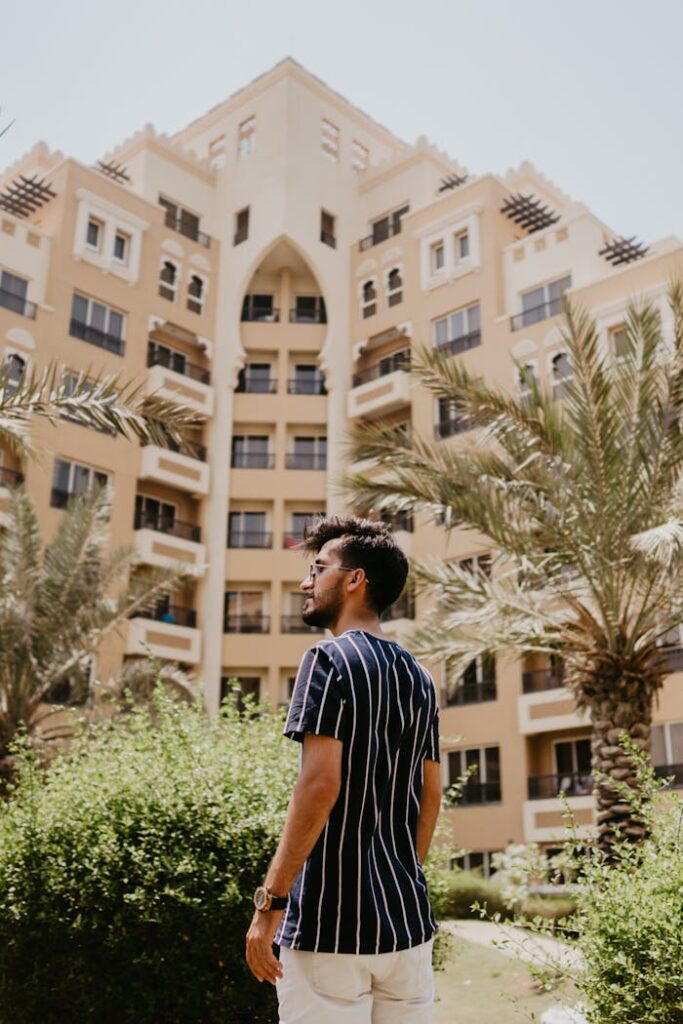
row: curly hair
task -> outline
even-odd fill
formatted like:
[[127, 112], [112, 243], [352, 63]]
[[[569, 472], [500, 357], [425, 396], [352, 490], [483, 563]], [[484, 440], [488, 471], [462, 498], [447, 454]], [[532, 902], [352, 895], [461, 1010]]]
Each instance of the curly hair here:
[[368, 598], [375, 611], [380, 614], [398, 599], [404, 589], [408, 573], [408, 563], [405, 555], [395, 542], [388, 527], [383, 523], [351, 515], [332, 515], [319, 518], [304, 530], [303, 549], [316, 555], [326, 543], [332, 540], [340, 539], [339, 551], [343, 562], [351, 568], [362, 568], [366, 573]]

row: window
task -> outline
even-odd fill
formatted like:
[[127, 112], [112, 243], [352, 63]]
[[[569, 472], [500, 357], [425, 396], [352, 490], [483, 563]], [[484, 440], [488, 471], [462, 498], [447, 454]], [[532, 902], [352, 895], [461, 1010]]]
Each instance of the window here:
[[269, 450], [270, 438], [266, 435], [235, 435], [232, 440], [232, 453], [231, 464], [233, 468], [272, 468], [274, 463], [273, 457]]
[[662, 724], [653, 726], [651, 732], [651, 756], [653, 765], [657, 767], [683, 765], [683, 721]]
[[335, 216], [325, 210], [321, 210], [321, 219], [320, 238], [321, 242], [333, 248], [336, 248], [335, 225]]
[[457, 263], [468, 258], [470, 254], [470, 242], [468, 230], [459, 231], [454, 237], [455, 253], [455, 259]]
[[240, 124], [238, 130], [238, 159], [244, 158], [255, 151], [256, 141], [256, 117], [252, 115]]
[[491, 555], [489, 552], [460, 559], [459, 558], [457, 563], [460, 568], [469, 572], [481, 572], [490, 578], [492, 561]]
[[172, 200], [159, 196], [159, 204], [165, 211], [165, 225], [171, 229], [194, 241], [208, 247], [210, 243], [209, 237], [199, 230], [200, 220], [198, 215], [180, 206]]
[[122, 356], [125, 344], [123, 337], [124, 329], [124, 315], [96, 300], [74, 293], [72, 303], [70, 335]]
[[451, 355], [460, 353], [477, 346], [481, 343], [480, 316], [480, 306], [476, 303], [435, 320], [433, 329], [434, 345], [445, 355]]
[[272, 363], [248, 363], [239, 371], [236, 392], [241, 393], [253, 393], [270, 394], [276, 391], [277, 380], [271, 376], [272, 372]]
[[621, 324], [609, 330], [610, 346], [617, 361], [620, 362], [628, 358], [631, 351], [631, 346], [627, 338], [625, 326]]
[[400, 233], [402, 228], [402, 219], [409, 211], [409, 206], [406, 205], [390, 213], [383, 216], [372, 223], [371, 228], [371, 235], [360, 244], [362, 249], [379, 244], [389, 238]]
[[521, 294], [522, 306], [522, 312], [518, 326], [528, 326], [559, 314], [563, 312], [563, 295], [572, 285], [571, 275], [566, 275], [560, 278]]
[[320, 296], [297, 295], [295, 299], [295, 307], [290, 318], [293, 322], [300, 323], [326, 323], [326, 309], [324, 299]]
[[[228, 700], [234, 701], [237, 709], [241, 714], [247, 707], [259, 702], [260, 698], [261, 680], [260, 676], [239, 676], [231, 675], [221, 677], [221, 702]], [[239, 688], [236, 693], [231, 686], [236, 681]]]
[[113, 253], [114, 259], [122, 263], [126, 263], [128, 259], [129, 246], [130, 240], [129, 236], [118, 230], [115, 235]]
[[526, 402], [532, 397], [533, 391], [533, 386], [537, 381], [535, 368], [533, 364], [526, 364], [518, 369], [518, 375], [519, 397], [521, 401]]
[[364, 283], [362, 287], [361, 308], [362, 317], [367, 318], [374, 315], [377, 310], [376, 300], [377, 296], [375, 282], [371, 280]]
[[292, 512], [290, 515], [290, 528], [285, 535], [284, 542], [284, 547], [296, 547], [304, 538], [305, 529], [313, 524], [317, 517], [322, 513], [304, 512]]
[[172, 302], [175, 302], [178, 276], [178, 269], [175, 263], [169, 260], [165, 260], [162, 264], [160, 274], [159, 295]]
[[188, 310], [201, 315], [203, 312], [205, 292], [205, 282], [202, 277], [196, 274], [192, 274], [188, 283], [188, 289], [187, 306]]
[[587, 738], [564, 741], [559, 741], [554, 743], [555, 772], [558, 778], [558, 788], [568, 795], [586, 795], [591, 792], [592, 787], [591, 770], [591, 740]]
[[141, 529], [145, 528], [168, 533], [173, 532], [176, 521], [176, 505], [146, 495], [136, 494], [135, 503], [134, 529]]
[[94, 486], [106, 486], [110, 483], [108, 474], [94, 469], [91, 467], [57, 458], [54, 464], [51, 498], [50, 506], [60, 508], [65, 507], [70, 497], [85, 493]]
[[28, 280], [4, 270], [0, 274], [0, 306], [28, 317], [35, 318], [35, 306], [27, 301]]
[[464, 414], [456, 399], [442, 398], [437, 400], [437, 420], [435, 428], [435, 435], [437, 439], [450, 437], [468, 430], [472, 428], [472, 423]]
[[324, 117], [321, 121], [321, 149], [327, 158], [334, 161], [338, 161], [340, 132], [338, 127]]
[[399, 268], [395, 268], [389, 271], [387, 278], [387, 303], [389, 308], [402, 302], [402, 285], [403, 285], [401, 273]]
[[279, 310], [274, 307], [273, 294], [263, 294], [247, 293], [244, 298], [241, 317], [242, 321], [271, 322], [277, 322], [279, 319]]
[[[91, 393], [95, 386], [94, 382], [88, 379], [81, 373], [67, 371], [63, 374], [62, 381], [63, 389], [64, 393], [67, 397], [73, 395], [78, 385], [87, 393]], [[98, 430], [100, 432], [115, 437], [116, 435], [116, 430], [103, 425], [98, 427], [93, 425], [92, 429]], [[61, 412], [59, 418], [81, 425], [85, 425], [78, 419], [65, 412]]]
[[225, 594], [225, 611], [224, 632], [245, 633], [263, 633], [269, 630], [269, 621], [264, 615], [264, 595], [262, 591], [230, 591]]
[[238, 245], [247, 240], [249, 232], [249, 207], [246, 207], [236, 212], [235, 223], [234, 246]]
[[436, 273], [445, 268], [445, 248], [443, 242], [439, 241], [430, 247], [430, 264], [432, 273]]
[[458, 680], [453, 681], [447, 688], [446, 705], [451, 706], [478, 703], [495, 700], [497, 696], [495, 659], [478, 656], [467, 667]]
[[453, 857], [451, 863], [451, 868], [458, 867], [463, 870], [479, 874], [485, 878], [491, 878], [495, 873], [495, 869], [492, 862], [493, 857], [497, 851], [490, 851], [470, 851]]
[[356, 140], [352, 140], [352, 168], [355, 172], [360, 173], [366, 170], [369, 164], [369, 149]]
[[86, 234], [86, 244], [91, 248], [97, 251], [100, 251], [101, 240], [103, 229], [102, 223], [98, 220], [92, 217], [88, 219]]
[[323, 395], [327, 393], [324, 384], [324, 376], [316, 364], [303, 364], [297, 363], [294, 368], [294, 375], [288, 383], [288, 393], [292, 394], [307, 395]]
[[502, 801], [499, 746], [477, 748], [467, 748], [449, 752], [448, 757], [449, 785], [454, 783], [467, 772], [474, 769], [465, 784], [460, 802], [461, 805], [481, 804]]
[[321, 470], [326, 468], [327, 437], [294, 436], [292, 451], [287, 457], [287, 467], [292, 469]]
[[217, 170], [223, 167], [225, 163], [225, 135], [221, 135], [209, 143], [209, 161], [212, 169]]
[[272, 544], [272, 535], [267, 530], [267, 517], [264, 511], [236, 511], [229, 513], [228, 538], [228, 548], [270, 548]]
[[565, 353], [560, 353], [552, 359], [551, 367], [552, 371], [553, 398], [558, 400], [564, 397], [567, 383], [573, 376], [568, 355]]
[[3, 365], [3, 374], [4, 386], [6, 393], [12, 395], [16, 393], [20, 381], [26, 370], [26, 362], [19, 354], [12, 353], [5, 358]]

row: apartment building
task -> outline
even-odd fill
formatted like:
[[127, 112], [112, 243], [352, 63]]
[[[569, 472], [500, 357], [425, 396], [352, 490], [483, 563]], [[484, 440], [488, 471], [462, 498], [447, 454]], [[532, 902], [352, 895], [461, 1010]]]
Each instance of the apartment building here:
[[[243, 689], [279, 704], [287, 702], [300, 655], [319, 634], [301, 624], [298, 584], [306, 568], [297, 544], [311, 515], [346, 507], [337, 482], [345, 464], [345, 431], [359, 420], [398, 423], [447, 445], [469, 444], [455, 407], [433, 401], [407, 374], [412, 345], [434, 344], [480, 373], [513, 389], [524, 388], [512, 358], [520, 361], [560, 398], [568, 369], [559, 328], [563, 294], [571, 294], [596, 317], [604, 346], [619, 357], [620, 331], [629, 297], [648, 296], [660, 306], [667, 330], [666, 281], [683, 271], [683, 245], [673, 237], [644, 245], [621, 238], [527, 163], [507, 174], [474, 176], [423, 138], [409, 146], [291, 60], [286, 60], [170, 138], [147, 127], [88, 167], [40, 144], [0, 176], [0, 325], [4, 357], [16, 372], [57, 359], [71, 372], [116, 372], [183, 401], [203, 415], [203, 425], [180, 451], [140, 446], [67, 422], [34, 425], [35, 440], [47, 452], [41, 462], [21, 465], [8, 453], [2, 454], [0, 485], [23, 485], [35, 498], [47, 536], [55, 529], [69, 496], [104, 478], [112, 487], [112, 543], [134, 545], [140, 564], [185, 563], [194, 582], [151, 615], [132, 619], [125, 636], [110, 641], [98, 656], [97, 673], [103, 677], [149, 648], [158, 658], [176, 660], [203, 681], [207, 706], [216, 710], [227, 678], [237, 676]], [[594, 823], [588, 723], [577, 713], [558, 666], [537, 657], [475, 664], [451, 685], [433, 665], [441, 689], [444, 786], [475, 763], [461, 806], [450, 812], [457, 841], [469, 850], [465, 864], [488, 870], [491, 853], [512, 840], [555, 844], [562, 825], [558, 788], [565, 788], [581, 829]], [[487, 539], [404, 515], [391, 524], [409, 555], [486, 560]], [[674, 651], [671, 671], [655, 713], [653, 760], [683, 783], [683, 700]], [[403, 637], [421, 605], [404, 597], [386, 614], [386, 632]]]

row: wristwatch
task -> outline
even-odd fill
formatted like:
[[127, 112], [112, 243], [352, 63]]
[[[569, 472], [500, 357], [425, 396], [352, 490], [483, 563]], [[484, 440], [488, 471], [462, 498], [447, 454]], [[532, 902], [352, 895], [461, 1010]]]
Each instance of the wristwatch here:
[[264, 913], [273, 910], [284, 910], [287, 906], [288, 900], [287, 896], [282, 897], [276, 896], [265, 886], [258, 886], [254, 893], [253, 900], [256, 910]]

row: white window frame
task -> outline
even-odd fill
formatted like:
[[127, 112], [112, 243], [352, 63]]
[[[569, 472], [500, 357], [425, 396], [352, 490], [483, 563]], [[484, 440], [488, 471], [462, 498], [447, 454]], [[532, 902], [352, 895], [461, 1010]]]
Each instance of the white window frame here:
[[[206, 308], [206, 302], [208, 291], [208, 278], [199, 272], [191, 266], [187, 280], [187, 286], [186, 305], [189, 311], [196, 313], [198, 315], [203, 315]], [[195, 297], [190, 294], [190, 284], [195, 276], [202, 284], [202, 292], [200, 298]], [[193, 302], [201, 308], [198, 309], [191, 309], [189, 303]]]
[[[69, 465], [69, 478], [66, 493], [70, 496], [86, 493], [93, 488], [94, 474], [96, 473], [102, 476], [106, 477], [106, 488], [111, 491], [111, 486], [112, 476], [111, 472], [97, 468], [85, 463], [81, 463], [77, 461], [57, 455], [55, 458], [55, 464], [57, 461]], [[85, 492], [77, 491], [73, 490], [73, 478], [77, 469], [86, 470], [88, 474], [88, 484]], [[54, 475], [53, 480], [52, 488], [54, 488]]]
[[[85, 326], [94, 327], [92, 320], [92, 312], [93, 304], [97, 304], [105, 309], [105, 326], [102, 332], [120, 340], [122, 348], [121, 355], [125, 346], [126, 336], [127, 316], [122, 310], [118, 309], [99, 299], [89, 296], [78, 290], [74, 290], [72, 297], [72, 309], [73, 307], [73, 296], [78, 295], [81, 299], [87, 303]], [[121, 332], [120, 336], [112, 333], [110, 329], [111, 317], [112, 312], [121, 318]]]
[[[489, 749], [498, 749], [499, 753], [498, 761], [500, 770], [500, 777], [497, 781], [501, 788], [502, 794], [502, 774], [501, 759], [500, 755], [501, 747], [500, 743], [490, 743], [479, 746], [471, 746], [452, 749], [447, 751], [447, 755], [446, 759], [448, 771], [450, 772], [450, 758], [447, 756], [452, 753], [459, 753], [460, 757], [460, 769], [458, 773], [458, 777], [464, 775], [467, 770], [466, 753], [473, 750], [477, 751], [478, 755], [478, 770], [473, 777], [475, 783], [485, 784], [489, 781], [487, 777], [485, 751]], [[458, 779], [449, 779], [448, 786], [453, 785]]]
[[[448, 313], [436, 318], [432, 322], [432, 334], [433, 348], [437, 349], [461, 338], [468, 337], [474, 332], [470, 326], [471, 312], [474, 308], [479, 310], [479, 327], [474, 329], [481, 333], [481, 305], [478, 299], [477, 301], [449, 311]], [[464, 334], [451, 337], [450, 320], [462, 313], [464, 322], [466, 322], [467, 329]], [[448, 327], [447, 333], [449, 336], [446, 341], [439, 344], [437, 340], [438, 330], [438, 325], [446, 322]]]
[[[126, 267], [129, 258], [131, 243], [131, 238], [129, 234], [120, 229], [117, 229], [114, 234], [112, 258], [115, 262]], [[123, 242], [123, 256], [116, 256], [116, 243], [120, 238]]]
[[[385, 271], [385, 287], [386, 307], [391, 308], [396, 305], [400, 304], [403, 300], [404, 277], [403, 266], [400, 264], [394, 264]], [[390, 284], [391, 274], [395, 272], [399, 274], [400, 284], [397, 288], [391, 289]], [[393, 297], [395, 300], [393, 303], [390, 301]]]
[[[469, 228], [465, 227], [453, 233], [453, 240], [454, 262], [459, 265], [462, 264], [470, 259], [471, 249]], [[461, 253], [462, 243], [464, 239], [467, 243], [467, 252], [464, 254]]]
[[[359, 297], [360, 315], [361, 319], [366, 319], [375, 315], [378, 311], [378, 280], [375, 275], [362, 281], [359, 285]], [[365, 301], [364, 294], [364, 290], [367, 285], [372, 285], [374, 289], [375, 295], [373, 300]], [[372, 312], [365, 313], [371, 306], [375, 307]]]
[[353, 138], [351, 148], [352, 168], [355, 173], [362, 173], [368, 168], [370, 155], [368, 147], [357, 140]]
[[238, 140], [237, 151], [238, 159], [242, 159], [248, 156], [255, 151], [256, 145], [256, 115], [252, 114], [238, 125]]
[[654, 723], [651, 729], [661, 729], [663, 734], [664, 747], [665, 751], [665, 761], [654, 767], [671, 766], [680, 762], [676, 761], [673, 750], [673, 740], [671, 732], [671, 727], [676, 726], [683, 726], [683, 720], [678, 719], [660, 723]]
[[562, 390], [564, 383], [573, 379], [573, 372], [561, 377], [557, 376], [555, 370], [555, 362], [563, 356], [568, 357], [568, 353], [563, 349], [555, 352], [548, 355], [548, 378], [551, 384], [553, 396], [556, 400], [562, 398]]
[[[78, 188], [74, 194], [78, 204], [75, 220], [73, 255], [76, 260], [83, 260], [132, 284], [138, 281], [140, 270], [143, 234], [149, 226], [149, 222], [86, 188]], [[126, 257], [123, 261], [114, 256], [114, 239], [117, 233], [126, 236], [128, 240]], [[98, 248], [88, 245], [87, 236], [88, 224], [91, 220], [101, 225]]]
[[[175, 303], [178, 297], [178, 291], [181, 279], [181, 265], [179, 261], [170, 256], [166, 253], [162, 253], [162, 257], [160, 262], [158, 288], [162, 287], [173, 291], [173, 297], [171, 298], [158, 292], [159, 296], [170, 302]], [[173, 266], [176, 272], [176, 277], [173, 285], [163, 281], [161, 275], [167, 263]]]
[[[480, 228], [480, 216], [483, 208], [477, 204], [472, 204], [417, 231], [417, 235], [420, 240], [420, 271], [422, 288], [426, 291], [439, 287], [445, 283], [470, 273], [481, 265]], [[440, 244], [444, 247], [444, 267], [435, 267], [433, 255], [434, 248]], [[467, 256], [460, 256], [457, 241], [465, 232], [468, 236], [469, 250]]]
[[446, 268], [446, 249], [444, 239], [439, 239], [430, 245], [430, 271], [432, 275], [445, 274]]
[[225, 165], [226, 151], [226, 135], [222, 134], [209, 142], [208, 151], [208, 157], [211, 168], [215, 170], [219, 170]]
[[[102, 241], [104, 234], [105, 225], [103, 221], [94, 215], [90, 215], [87, 220], [86, 227], [86, 233], [85, 246], [91, 251], [99, 254], [102, 250]], [[95, 245], [88, 240], [88, 236], [91, 224], [95, 226], [97, 230], [97, 241]]]
[[[514, 372], [514, 378], [517, 396], [521, 400], [523, 400], [531, 395], [531, 391], [526, 384], [522, 380], [519, 368], [515, 367]], [[539, 369], [538, 360], [520, 360], [522, 368], [526, 368], [530, 369], [536, 382], [540, 384], [539, 377]]]
[[320, 143], [322, 153], [330, 160], [334, 162], [338, 162], [339, 158], [341, 133], [339, 127], [327, 118], [322, 116], [320, 128]]

